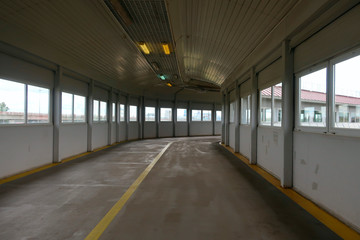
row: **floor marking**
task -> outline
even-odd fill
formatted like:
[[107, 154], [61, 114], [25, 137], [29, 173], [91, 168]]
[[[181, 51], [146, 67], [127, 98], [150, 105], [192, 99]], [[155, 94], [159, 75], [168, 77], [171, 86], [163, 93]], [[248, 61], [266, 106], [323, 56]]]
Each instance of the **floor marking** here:
[[157, 162], [165, 152], [170, 146], [173, 143], [171, 142], [166, 145], [166, 146], [155, 158], [140, 175], [116, 203], [114, 205], [95, 227], [88, 235], [85, 239], [86, 240], [97, 240], [102, 234], [106, 229], [112, 221], [121, 210], [128, 200], [136, 190]]
[[29, 175], [39, 172], [58, 165], [71, 161], [98, 151], [103, 150], [105, 149], [119, 144], [123, 142], [118, 142], [120, 143], [116, 143], [99, 148], [96, 149], [91, 152], [87, 152], [83, 153], [67, 158], [63, 159], [61, 162], [55, 163], [46, 164], [46, 165], [38, 167], [34, 169], [23, 172], [12, 176], [1, 179], [0, 180], [0, 185], [5, 183], [10, 182]]
[[231, 147], [219, 144], [233, 154], [248, 166], [277, 188], [278, 189], [295, 202], [334, 232], [342, 238], [346, 240], [360, 240], [360, 234], [342, 222], [338, 219], [319, 207], [314, 203], [301, 195], [294, 190], [289, 188], [285, 188], [281, 187], [280, 181], [276, 178], [257, 165], [250, 164], [248, 159], [239, 153], [235, 153]]

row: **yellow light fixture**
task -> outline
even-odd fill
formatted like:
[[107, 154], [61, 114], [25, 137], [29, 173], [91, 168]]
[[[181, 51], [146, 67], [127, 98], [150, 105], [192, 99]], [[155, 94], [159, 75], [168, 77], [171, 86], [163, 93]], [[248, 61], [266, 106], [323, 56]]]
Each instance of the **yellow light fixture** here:
[[162, 43], [162, 46], [165, 54], [168, 55], [170, 54], [170, 48], [168, 43]]
[[150, 52], [148, 48], [145, 43], [146, 42], [139, 42], [139, 45], [144, 54], [150, 54]]
[[169, 83], [166, 83], [167, 86], [172, 87], [172, 84], [168, 82]]

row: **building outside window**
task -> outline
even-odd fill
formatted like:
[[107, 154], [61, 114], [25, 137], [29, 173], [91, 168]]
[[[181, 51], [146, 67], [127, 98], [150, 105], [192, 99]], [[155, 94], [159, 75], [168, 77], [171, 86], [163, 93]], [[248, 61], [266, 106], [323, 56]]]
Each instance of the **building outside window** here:
[[150, 122], [155, 122], [155, 107], [145, 107], [145, 121]]
[[271, 87], [261, 90], [260, 95], [260, 125], [270, 126], [281, 127], [282, 123], [282, 84], [280, 83]]
[[244, 125], [248, 125], [250, 124], [251, 108], [251, 97], [249, 94], [248, 96], [241, 98], [241, 124]]
[[210, 110], [202, 110], [202, 121], [211, 121], [212, 119], [211, 114], [212, 116], [212, 111]]
[[125, 120], [125, 105], [124, 104], [120, 104], [119, 106], [120, 110], [119, 113], [120, 111], [120, 117], [119, 121], [122, 122], [126, 121]]
[[115, 122], [116, 120], [116, 104], [114, 103], [112, 103], [112, 122]]
[[271, 124], [272, 106], [272, 88], [270, 87], [266, 89], [265, 89], [260, 92], [260, 125], [266, 125], [270, 126]]
[[222, 119], [222, 111], [218, 110], [216, 112], [216, 121], [221, 121]]
[[236, 106], [235, 102], [231, 102], [230, 104], [230, 108], [229, 121], [230, 123], [234, 123], [235, 121], [235, 104]]
[[94, 122], [98, 122], [99, 120], [99, 101], [97, 100], [93, 100], [93, 120]]
[[160, 111], [160, 121], [165, 122], [171, 122], [172, 120], [172, 109], [170, 108], [161, 108]]
[[187, 109], [179, 108], [177, 108], [177, 122], [186, 122], [187, 120]]
[[74, 95], [74, 117], [73, 115], [74, 122], [86, 122], [86, 97], [77, 95]]
[[201, 121], [201, 110], [195, 110], [193, 109], [191, 113], [192, 113], [192, 121]]

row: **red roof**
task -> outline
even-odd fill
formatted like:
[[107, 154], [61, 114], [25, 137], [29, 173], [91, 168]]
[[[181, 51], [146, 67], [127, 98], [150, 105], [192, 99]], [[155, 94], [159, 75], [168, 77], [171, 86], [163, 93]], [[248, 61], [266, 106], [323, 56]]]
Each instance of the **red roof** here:
[[[301, 99], [310, 101], [321, 102], [326, 102], [326, 95], [325, 93], [312, 91], [306, 90], [302, 90], [301, 93]], [[344, 96], [340, 95], [336, 95], [335, 98], [335, 102], [340, 103], [354, 105], [360, 105], [360, 98], [356, 97]], [[274, 96], [277, 97], [281, 97], [282, 91], [282, 87], [278, 86], [274, 86]], [[262, 90], [262, 94], [266, 96], [270, 96], [271, 94], [271, 88], [267, 88], [267, 89]]]

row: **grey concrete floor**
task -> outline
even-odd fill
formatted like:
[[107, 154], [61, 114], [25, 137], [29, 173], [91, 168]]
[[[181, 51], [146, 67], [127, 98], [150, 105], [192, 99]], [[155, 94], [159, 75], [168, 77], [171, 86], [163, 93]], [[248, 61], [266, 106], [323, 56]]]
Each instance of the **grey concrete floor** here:
[[173, 142], [137, 190], [102, 235], [100, 239], [257, 239], [340, 239], [340, 238], [245, 165], [218, 145], [219, 137], [197, 137], [193, 138], [155, 139], [124, 143], [107, 149], [0, 186], [0, 239], [84, 239], [146, 167], [169, 142]]

